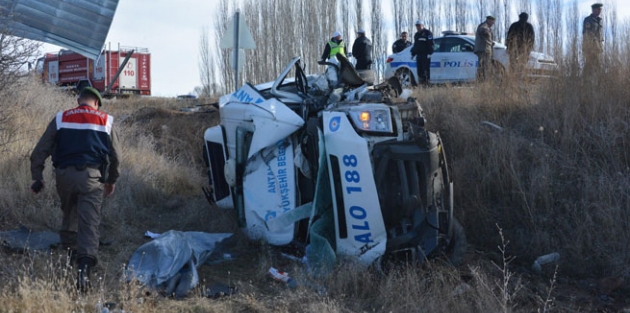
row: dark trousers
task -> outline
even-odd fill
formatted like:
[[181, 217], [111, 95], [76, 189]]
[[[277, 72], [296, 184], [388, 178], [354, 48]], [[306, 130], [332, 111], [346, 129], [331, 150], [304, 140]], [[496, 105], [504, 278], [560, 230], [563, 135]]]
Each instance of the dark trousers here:
[[61, 202], [61, 208], [63, 216], [60, 234], [61, 243], [64, 248], [71, 249], [76, 249], [78, 258], [87, 257], [96, 260], [99, 246], [99, 227], [101, 218], [100, 213], [103, 198], [104, 188], [103, 184], [98, 181], [101, 175], [99, 170], [94, 168], [87, 168], [79, 170], [72, 166], [64, 168], [58, 168], [55, 170], [56, 178], [56, 186]]
[[430, 82], [430, 68], [431, 60], [428, 54], [419, 54], [416, 56], [417, 68], [417, 72], [419, 81], [418, 84], [421, 85], [428, 85]]
[[492, 73], [492, 68], [491, 70], [492, 62], [492, 54], [487, 52], [476, 52], [478, 59], [479, 62], [477, 70], [477, 78], [479, 82], [482, 82], [489, 78]]
[[510, 71], [512, 75], [520, 75], [525, 72], [527, 63], [530, 55], [530, 51], [522, 49], [512, 48], [514, 49], [508, 50], [510, 63]]
[[371, 68], [371, 62], [367, 61], [357, 61], [355, 68], [358, 70], [366, 70]]

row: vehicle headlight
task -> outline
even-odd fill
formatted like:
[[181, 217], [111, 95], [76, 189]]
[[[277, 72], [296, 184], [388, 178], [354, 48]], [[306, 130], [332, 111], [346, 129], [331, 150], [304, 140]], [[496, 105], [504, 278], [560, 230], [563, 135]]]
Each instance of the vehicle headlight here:
[[391, 119], [391, 111], [387, 108], [371, 108], [365, 109], [350, 110], [349, 114], [354, 125], [359, 129], [368, 132], [393, 133], [393, 127]]

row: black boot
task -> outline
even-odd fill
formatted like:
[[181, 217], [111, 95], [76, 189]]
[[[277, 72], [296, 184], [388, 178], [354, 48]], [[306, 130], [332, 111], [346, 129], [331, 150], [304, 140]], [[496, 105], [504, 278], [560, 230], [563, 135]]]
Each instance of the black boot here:
[[95, 260], [90, 257], [79, 257], [78, 260], [78, 271], [77, 284], [77, 288], [80, 292], [85, 293], [91, 288], [90, 277], [91, 268], [95, 267]]

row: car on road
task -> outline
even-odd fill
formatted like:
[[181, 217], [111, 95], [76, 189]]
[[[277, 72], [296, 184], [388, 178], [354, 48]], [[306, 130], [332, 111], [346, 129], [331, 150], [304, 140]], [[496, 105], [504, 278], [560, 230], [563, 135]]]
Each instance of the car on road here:
[[[434, 52], [431, 58], [431, 77], [430, 82], [433, 84], [471, 82], [475, 81], [478, 64], [478, 57], [474, 53], [475, 37], [469, 33], [443, 32], [443, 36], [434, 38]], [[389, 55], [386, 61], [385, 78], [388, 79], [394, 76], [398, 77], [403, 87], [415, 86], [418, 81], [416, 58], [411, 56], [411, 46], [398, 53]], [[528, 71], [528, 76], [535, 77], [550, 77], [557, 69], [557, 64], [551, 56], [538, 52], [531, 52], [526, 67]], [[509, 69], [509, 58], [505, 45], [495, 41], [493, 59], [493, 65], [498, 73], [505, 74]]]

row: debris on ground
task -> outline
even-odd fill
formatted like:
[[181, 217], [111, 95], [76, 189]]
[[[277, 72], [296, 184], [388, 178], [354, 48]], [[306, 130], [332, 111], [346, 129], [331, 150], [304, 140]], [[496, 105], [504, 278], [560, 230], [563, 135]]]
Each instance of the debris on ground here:
[[178, 298], [184, 297], [193, 288], [199, 283], [197, 267], [207, 262], [215, 262], [220, 259], [224, 259], [227, 254], [232, 259], [231, 254], [224, 253], [221, 243], [234, 234], [228, 233], [183, 232], [172, 230], [166, 232], [138, 248], [132, 255], [125, 272], [127, 281], [136, 280], [150, 288], [162, 291], [167, 295], [172, 295]]
[[49, 231], [41, 231], [35, 232], [24, 226], [20, 226], [19, 229], [15, 230], [0, 232], [0, 243], [11, 251], [18, 252], [24, 252], [29, 250], [42, 251], [49, 251], [51, 248], [60, 244], [60, 238], [58, 233]]

